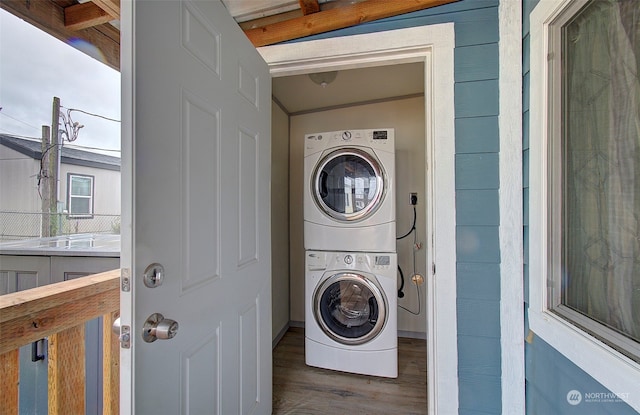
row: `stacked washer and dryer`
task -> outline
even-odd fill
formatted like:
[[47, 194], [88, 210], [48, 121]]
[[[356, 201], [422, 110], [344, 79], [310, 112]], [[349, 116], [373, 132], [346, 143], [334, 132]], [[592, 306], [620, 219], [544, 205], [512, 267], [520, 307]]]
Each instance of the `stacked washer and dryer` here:
[[394, 129], [384, 128], [320, 133], [305, 135], [304, 152], [305, 191], [304, 201], [305, 287], [305, 351], [306, 363], [311, 366], [360, 374], [397, 378], [397, 274], [395, 195], [395, 154]]

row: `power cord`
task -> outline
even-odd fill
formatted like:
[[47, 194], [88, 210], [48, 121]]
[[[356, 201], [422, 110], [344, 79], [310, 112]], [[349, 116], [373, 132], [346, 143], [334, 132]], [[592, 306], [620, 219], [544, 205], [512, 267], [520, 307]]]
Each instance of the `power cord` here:
[[[415, 253], [417, 244], [417, 234], [416, 229], [417, 213], [416, 209], [417, 199], [417, 194], [411, 194], [411, 203], [413, 207], [413, 222], [410, 230], [405, 234], [395, 239], [400, 240], [406, 238], [412, 233], [414, 234], [413, 248], [412, 253], [414, 276], [416, 273], [416, 257]], [[416, 282], [416, 289], [418, 301], [418, 311], [416, 312], [398, 304], [398, 307], [408, 312], [413, 315], [419, 315], [421, 312], [421, 299], [419, 286]], [[405, 283], [404, 274], [400, 266], [398, 264], [398, 273], [400, 274], [401, 282], [400, 288], [398, 290], [398, 298], [403, 298], [405, 295], [403, 291]]]
[[411, 228], [407, 233], [402, 236], [396, 238], [396, 240], [400, 240], [405, 238], [409, 236], [410, 234], [416, 230], [416, 222], [417, 216], [415, 204], [413, 206], [413, 223]]

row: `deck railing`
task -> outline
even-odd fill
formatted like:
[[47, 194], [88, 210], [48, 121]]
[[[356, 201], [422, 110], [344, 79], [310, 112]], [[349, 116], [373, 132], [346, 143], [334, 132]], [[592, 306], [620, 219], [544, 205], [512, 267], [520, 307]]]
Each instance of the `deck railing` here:
[[0, 415], [17, 415], [19, 411], [19, 348], [48, 336], [48, 414], [85, 414], [85, 345], [84, 332], [85, 322], [101, 316], [104, 318], [103, 331], [103, 414], [119, 414], [119, 345], [117, 336], [111, 330], [112, 324], [119, 314], [119, 269], [90, 276], [0, 296], [0, 386]]

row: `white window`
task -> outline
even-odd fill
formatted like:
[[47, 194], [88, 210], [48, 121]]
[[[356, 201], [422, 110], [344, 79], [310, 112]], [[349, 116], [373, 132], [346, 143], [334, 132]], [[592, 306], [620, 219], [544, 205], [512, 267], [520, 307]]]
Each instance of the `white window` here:
[[89, 218], [93, 217], [94, 176], [72, 174], [68, 174], [68, 203], [67, 205], [69, 217], [80, 218]]
[[640, 409], [640, 396], [630, 393], [637, 390], [640, 363], [640, 77], [640, 39], [637, 30], [640, 20], [636, 1], [564, 0], [560, 1], [541, 1], [531, 15], [530, 198], [530, 324], [533, 331], [613, 392], [620, 393], [636, 409]]

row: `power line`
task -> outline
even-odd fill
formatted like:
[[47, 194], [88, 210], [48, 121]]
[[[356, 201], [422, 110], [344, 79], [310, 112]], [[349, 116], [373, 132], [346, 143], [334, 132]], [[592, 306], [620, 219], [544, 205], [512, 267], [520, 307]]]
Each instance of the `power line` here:
[[33, 160], [33, 158], [29, 157], [18, 157], [14, 158], [0, 158], [0, 161], [5, 161], [22, 160]]
[[28, 139], [39, 141], [41, 141], [41, 137], [26, 136], [13, 133], [5, 129], [3, 129], [3, 133], [7, 134], [13, 137], [19, 138]]
[[0, 111], [0, 114], [5, 116], [16, 121], [21, 123], [34, 129], [39, 130], [39, 128], [32, 125], [28, 123], [14, 117], [7, 114], [5, 113], [7, 112]]
[[73, 148], [88, 149], [105, 151], [114, 152], [121, 152], [121, 150], [119, 149], [109, 149], [97, 147], [86, 146], [74, 144], [69, 144], [65, 147]]
[[[109, 121], [116, 122], [120, 123], [121, 121], [97, 114], [91, 113], [83, 110], [71, 108], [67, 108], [69, 112], [74, 111], [80, 112], [85, 114], [88, 115], [104, 119]], [[62, 105], [61, 108], [64, 108]]]

